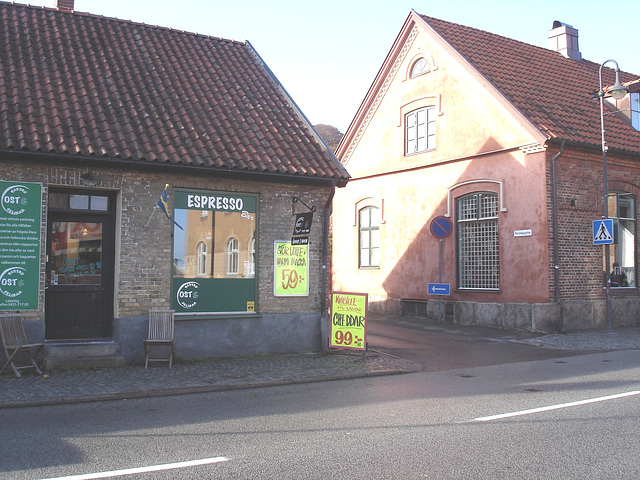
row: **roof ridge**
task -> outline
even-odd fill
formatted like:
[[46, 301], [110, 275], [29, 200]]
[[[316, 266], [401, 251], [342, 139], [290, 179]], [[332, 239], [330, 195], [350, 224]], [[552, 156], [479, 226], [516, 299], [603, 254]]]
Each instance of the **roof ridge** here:
[[128, 19], [124, 19], [75, 10], [67, 10], [56, 7], [43, 6], [18, 3], [14, 1], [8, 2], [0, 0], [0, 6], [5, 5], [10, 5], [27, 9], [42, 10], [56, 12], [62, 14], [74, 15], [128, 24], [155, 29], [162, 30], [200, 37], [208, 38], [225, 42], [242, 45], [247, 45], [247, 40], [242, 41], [231, 39], [180, 29], [159, 25], [149, 24]]

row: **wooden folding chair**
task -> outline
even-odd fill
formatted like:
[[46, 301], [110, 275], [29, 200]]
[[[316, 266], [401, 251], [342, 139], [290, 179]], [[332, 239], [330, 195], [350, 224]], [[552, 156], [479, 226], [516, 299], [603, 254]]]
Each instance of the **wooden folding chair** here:
[[[10, 365], [16, 377], [21, 377], [19, 370], [30, 368], [34, 368], [38, 374], [42, 373], [35, 360], [40, 350], [44, 347], [44, 343], [27, 343], [23, 322], [22, 315], [18, 313], [14, 314], [0, 314], [0, 335], [5, 355], [7, 360], [0, 370], [0, 375]], [[28, 358], [29, 363], [25, 365], [15, 365], [15, 358], [20, 353], [25, 353]]]
[[[147, 338], [144, 342], [145, 356], [145, 369], [147, 369], [150, 361], [157, 361], [168, 362], [171, 370], [174, 353], [174, 344], [173, 340], [174, 332], [174, 310], [149, 310], [149, 325]], [[155, 353], [151, 357], [151, 348], [154, 348], [156, 352], [159, 350], [168, 351], [168, 356], [155, 356], [159, 353]]]

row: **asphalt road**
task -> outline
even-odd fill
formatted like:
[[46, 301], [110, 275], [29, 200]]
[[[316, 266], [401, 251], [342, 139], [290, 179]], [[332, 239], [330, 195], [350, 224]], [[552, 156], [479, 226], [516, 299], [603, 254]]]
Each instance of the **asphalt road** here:
[[[552, 349], [549, 358], [525, 359], [546, 349], [516, 344], [517, 356], [509, 355], [511, 343], [476, 334], [475, 341], [455, 333], [439, 333], [421, 354], [413, 343], [384, 346], [389, 350], [429, 360], [421, 373], [192, 395], [49, 407], [0, 410], [0, 479], [84, 478], [187, 479], [198, 478], [245, 479], [416, 479], [421, 478], [472, 479], [517, 478], [530, 479], [640, 478], [640, 435], [640, 353], [633, 350], [569, 356]], [[445, 359], [434, 361], [438, 351], [459, 358], [462, 368], [446, 368]], [[407, 327], [409, 339], [417, 339], [419, 328]], [[370, 331], [370, 345], [385, 331]]]
[[541, 335], [522, 331], [506, 330], [458, 325], [439, 325], [431, 323], [422, 323], [419, 318], [377, 316], [368, 325], [367, 341], [370, 349], [393, 355], [421, 365], [425, 371], [437, 371], [477, 366], [496, 365], [579, 355], [592, 352], [543, 348], [517, 342], [520, 340], [534, 338]]

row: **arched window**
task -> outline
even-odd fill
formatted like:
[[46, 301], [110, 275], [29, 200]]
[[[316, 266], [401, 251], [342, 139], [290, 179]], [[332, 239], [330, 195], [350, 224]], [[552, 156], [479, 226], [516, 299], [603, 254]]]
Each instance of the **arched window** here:
[[379, 232], [380, 220], [380, 215], [379, 208], [372, 206], [363, 207], [359, 212], [359, 268], [378, 268], [380, 264], [379, 262], [380, 238]]
[[429, 62], [423, 57], [416, 61], [413, 65], [411, 69], [410, 78], [414, 78], [427, 73], [431, 70]]
[[227, 275], [237, 275], [239, 271], [239, 243], [237, 238], [230, 238], [227, 244], [226, 256], [227, 254], [226, 271]]
[[197, 257], [197, 275], [202, 276], [206, 275], [206, 259], [207, 247], [205, 242], [199, 242], [197, 246], [196, 259]]

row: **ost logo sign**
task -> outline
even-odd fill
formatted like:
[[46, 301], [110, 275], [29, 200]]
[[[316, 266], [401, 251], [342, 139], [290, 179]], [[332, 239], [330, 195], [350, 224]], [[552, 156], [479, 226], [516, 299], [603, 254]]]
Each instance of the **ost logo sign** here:
[[26, 272], [24, 268], [20, 267], [10, 267], [2, 272], [0, 275], [0, 293], [9, 298], [14, 298], [20, 296], [23, 292], [23, 288], [25, 284], [24, 277]]
[[7, 188], [2, 194], [0, 202], [4, 211], [11, 215], [17, 216], [25, 212], [28, 201], [26, 197], [28, 193], [28, 187], [21, 185], [14, 185]]
[[186, 309], [190, 309], [194, 307], [197, 303], [197, 299], [199, 298], [198, 287], [199, 289], [199, 283], [191, 281], [185, 283], [180, 286], [177, 292], [176, 296], [177, 302], [182, 308]]

